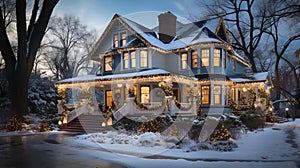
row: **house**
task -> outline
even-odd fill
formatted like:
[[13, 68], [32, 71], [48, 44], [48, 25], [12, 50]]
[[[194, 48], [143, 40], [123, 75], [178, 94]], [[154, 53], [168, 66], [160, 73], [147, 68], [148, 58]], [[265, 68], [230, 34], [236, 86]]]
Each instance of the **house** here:
[[131, 114], [145, 113], [156, 113], [157, 110], [166, 111], [173, 115], [188, 114], [196, 115], [199, 110], [204, 114], [213, 114], [217, 115], [235, 111], [245, 111], [259, 107], [265, 110], [269, 104], [268, 94], [272, 85], [268, 72], [252, 73], [251, 66], [246, 60], [232, 49], [223, 18], [203, 20], [191, 23], [181, 23], [175, 15], [170, 12], [157, 15], [158, 24], [153, 28], [149, 28], [126, 17], [115, 14], [90, 54], [89, 59], [100, 63], [99, 71], [94, 75], [81, 76], [62, 80], [57, 82], [58, 89], [63, 92], [68, 88], [80, 88], [84, 90], [90, 88], [95, 92], [99, 91], [103, 93], [103, 99], [93, 98], [94, 102], [104, 104], [102, 109], [114, 106], [114, 113], [115, 117]]

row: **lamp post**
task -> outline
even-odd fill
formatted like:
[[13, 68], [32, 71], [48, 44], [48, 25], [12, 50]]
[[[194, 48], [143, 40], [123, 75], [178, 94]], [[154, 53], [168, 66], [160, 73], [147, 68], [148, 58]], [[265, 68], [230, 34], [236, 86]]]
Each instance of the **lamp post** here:
[[286, 116], [287, 120], [289, 117], [289, 108], [287, 108], [289, 107], [285, 108]]

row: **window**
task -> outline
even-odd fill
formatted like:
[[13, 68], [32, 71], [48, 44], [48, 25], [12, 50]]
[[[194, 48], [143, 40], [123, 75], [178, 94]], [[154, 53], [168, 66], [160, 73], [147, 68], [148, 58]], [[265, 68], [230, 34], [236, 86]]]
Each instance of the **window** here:
[[209, 51], [211, 50], [207, 49], [202, 49], [201, 52], [202, 62], [201, 66], [203, 67], [208, 66], [210, 66], [210, 52]]
[[197, 51], [192, 50], [194, 51], [191, 52], [192, 58], [192, 68], [197, 68], [198, 66], [198, 56]]
[[126, 43], [126, 33], [124, 32], [122, 33], [121, 33], [120, 37], [121, 35], [121, 42], [120, 46], [124, 46]]
[[119, 41], [118, 34], [114, 34], [113, 37], [113, 48], [115, 48], [119, 47]]
[[130, 58], [131, 62], [130, 60], [131, 68], [136, 68], [136, 52], [135, 51], [131, 51], [130, 54]]
[[144, 67], [142, 68], [148, 67], [148, 58], [147, 51], [146, 50], [142, 50], [141, 52], [140, 50], [140, 67]]
[[233, 70], [235, 73], [236, 69], [236, 61], [234, 59], [233, 64]]
[[150, 101], [150, 86], [141, 86], [140, 90], [141, 92], [141, 103], [149, 103]]
[[221, 103], [221, 86], [217, 85], [213, 87], [215, 88], [213, 89], [214, 93], [214, 104], [216, 104], [220, 105]]
[[123, 52], [123, 69], [128, 69], [128, 52]]
[[113, 102], [112, 95], [112, 91], [111, 90], [107, 90], [105, 93], [105, 98], [106, 102], [105, 100], [106, 106], [111, 107], [112, 105], [112, 100]]
[[201, 90], [202, 100], [201, 98], [202, 104], [210, 104], [210, 86], [201, 86]]
[[108, 56], [104, 57], [104, 71], [112, 71], [112, 57], [111, 56]]
[[186, 51], [185, 53], [181, 53], [181, 69], [187, 69], [187, 64], [188, 66], [187, 61], [187, 56], [188, 58]]
[[221, 65], [221, 49], [214, 49], [214, 66], [216, 67], [220, 67]]

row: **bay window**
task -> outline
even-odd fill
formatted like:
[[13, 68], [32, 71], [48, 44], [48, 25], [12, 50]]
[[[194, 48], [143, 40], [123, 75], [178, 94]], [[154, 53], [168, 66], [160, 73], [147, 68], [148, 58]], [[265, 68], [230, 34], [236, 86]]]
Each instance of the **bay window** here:
[[140, 67], [144, 68], [148, 67], [148, 54], [146, 50], [141, 50], [140, 53]]
[[191, 51], [192, 61], [192, 68], [197, 68], [198, 66], [198, 56], [197, 51], [193, 50]]
[[221, 65], [221, 49], [215, 48], [214, 51], [214, 57], [213, 62], [214, 60], [214, 66], [216, 67], [220, 67]]
[[213, 89], [214, 93], [214, 104], [219, 105], [221, 105], [221, 86], [219, 85], [215, 85]]
[[210, 50], [208, 49], [202, 49], [201, 52], [201, 59], [202, 57], [201, 62], [202, 60], [201, 66], [203, 67], [210, 66]]

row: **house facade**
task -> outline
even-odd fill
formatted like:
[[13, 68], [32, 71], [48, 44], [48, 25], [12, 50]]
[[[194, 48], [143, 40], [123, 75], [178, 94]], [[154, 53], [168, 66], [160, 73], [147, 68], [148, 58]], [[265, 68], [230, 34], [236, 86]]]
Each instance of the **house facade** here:
[[171, 11], [157, 15], [158, 25], [149, 28], [126, 17], [117, 14], [113, 17], [90, 54], [89, 59], [99, 63], [100, 67], [97, 74], [77, 77], [62, 80], [57, 82], [57, 86], [60, 91], [64, 91], [68, 88], [91, 89], [102, 94], [101, 98], [93, 98], [93, 102], [101, 105], [101, 110], [107, 108], [114, 107], [114, 112], [123, 114], [143, 112], [154, 113], [159, 109], [162, 113], [167, 111], [174, 115], [182, 113], [195, 115], [199, 112], [206, 114], [221, 114], [236, 110], [241, 111], [259, 107], [265, 110], [269, 101], [266, 97], [272, 85], [267, 72], [251, 73], [251, 66], [246, 60], [233, 50], [228, 37], [227, 31], [222, 18], [206, 20], [190, 23], [181, 23]]

